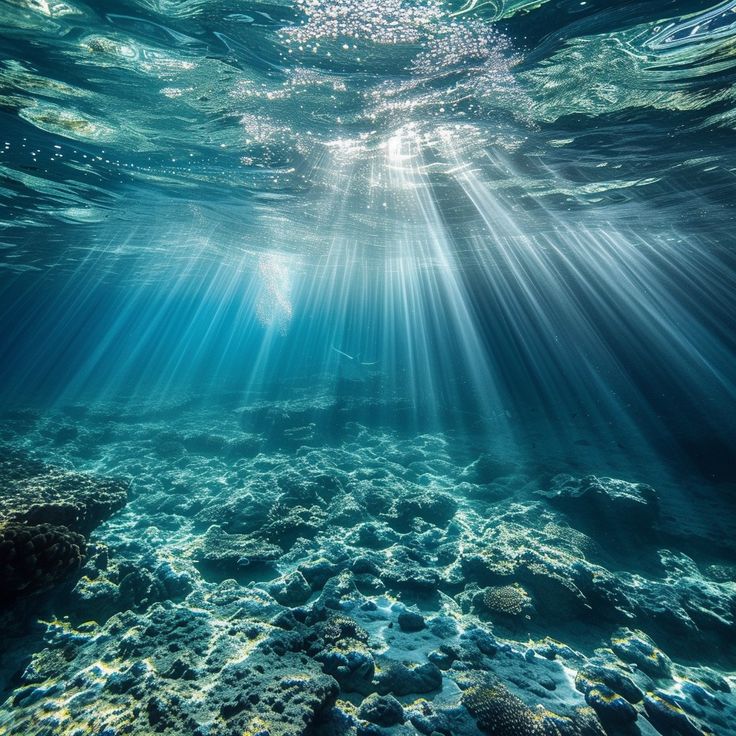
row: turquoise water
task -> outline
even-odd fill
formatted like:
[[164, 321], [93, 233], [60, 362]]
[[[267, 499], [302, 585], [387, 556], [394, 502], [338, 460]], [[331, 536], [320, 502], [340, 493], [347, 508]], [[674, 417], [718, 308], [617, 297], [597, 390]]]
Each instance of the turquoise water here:
[[736, 2], [527, 0], [454, 2], [311, 0], [269, 3], [148, 0], [91, 3], [13, 0], [0, 5], [0, 734], [23, 736], [385, 734], [623, 734], [736, 734], [736, 469], [736, 266], [733, 247]]

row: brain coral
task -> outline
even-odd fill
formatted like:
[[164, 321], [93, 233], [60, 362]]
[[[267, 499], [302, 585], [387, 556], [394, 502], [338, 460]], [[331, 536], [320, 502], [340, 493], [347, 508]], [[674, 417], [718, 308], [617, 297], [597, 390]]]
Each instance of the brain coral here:
[[64, 527], [45, 524], [33, 526], [20, 523], [11, 522], [0, 526], [0, 579], [4, 580], [0, 593], [0, 600], [8, 600], [23, 594], [29, 593], [49, 587], [81, 564], [85, 550], [85, 540], [83, 536]]
[[479, 728], [492, 736], [544, 736], [544, 730], [539, 720], [531, 709], [519, 698], [508, 690], [504, 685], [499, 683], [490, 685], [482, 685], [470, 688], [463, 693], [462, 702], [468, 710], [475, 718]]

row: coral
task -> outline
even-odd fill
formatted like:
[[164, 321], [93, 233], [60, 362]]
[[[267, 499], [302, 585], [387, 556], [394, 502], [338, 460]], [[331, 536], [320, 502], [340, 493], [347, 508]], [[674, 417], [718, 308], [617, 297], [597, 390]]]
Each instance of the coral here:
[[475, 718], [480, 729], [491, 736], [545, 736], [541, 721], [535, 714], [522, 700], [512, 693], [501, 682], [487, 685], [480, 685], [468, 688], [462, 695], [462, 703]]
[[594, 716], [583, 709], [574, 709], [569, 716], [557, 714], [542, 708], [533, 710], [499, 681], [495, 681], [471, 686], [463, 692], [462, 703], [475, 719], [480, 730], [492, 736], [603, 736], [603, 732]]
[[[137, 478], [130, 510], [97, 532], [72, 590], [53, 597], [53, 615], [41, 630], [30, 615], [47, 602], [22, 599], [0, 615], [0, 629], [11, 623], [10, 650], [1, 652], [7, 700], [0, 713], [9, 736], [69, 733], [217, 736], [378, 735], [385, 729], [428, 736], [485, 734], [539, 736], [599, 736], [603, 733], [732, 734], [736, 711], [727, 675], [692, 662], [731, 669], [728, 643], [736, 611], [727, 561], [693, 546], [686, 556], [669, 536], [665, 551], [654, 527], [650, 538], [640, 537], [641, 555], [599, 546], [603, 535], [575, 529], [590, 500], [568, 499], [579, 513], [535, 494], [541, 481], [518, 475], [480, 485], [500, 472], [492, 463], [463, 472], [463, 466], [481, 450], [440, 434], [411, 437], [344, 424], [344, 435], [315, 422], [313, 437], [330, 435], [332, 444], [271, 453], [266, 436], [249, 436], [247, 453], [230, 451], [243, 436], [235, 414], [210, 405], [202, 415], [144, 415], [86, 414], [75, 438], [56, 445], [73, 419], [33, 419], [34, 432], [22, 442], [40, 442], [76, 462], [83, 439], [111, 432], [115, 442], [95, 446], [99, 463]], [[51, 477], [45, 464], [13, 457], [6, 468], [11, 488], [31, 488]], [[302, 429], [315, 420], [306, 401], [291, 418], [286, 410], [278, 417], [280, 446], [294, 448]], [[91, 499], [82, 513], [51, 497], [54, 519], [86, 520], [106, 512]], [[15, 519], [0, 521], [0, 565], [11, 548], [17, 562]], [[614, 508], [633, 489], [598, 478]], [[326, 418], [342, 410], [332, 404], [315, 410]], [[674, 666], [649, 636], [678, 661]], [[568, 489], [595, 485], [571, 480]], [[476, 471], [475, 482], [457, 480]], [[78, 536], [80, 561], [85, 540]]]
[[516, 584], [512, 585], [490, 587], [476, 598], [477, 604], [482, 610], [494, 615], [511, 618], [518, 618], [528, 613], [531, 607], [529, 595], [522, 586]]
[[90, 474], [72, 472], [34, 460], [20, 452], [6, 448], [0, 448], [0, 482], [2, 489], [0, 496], [0, 519], [32, 525], [49, 524], [64, 526], [73, 531], [86, 535], [126, 504], [129, 484], [126, 480], [98, 477]]
[[368, 633], [358, 625], [356, 621], [350, 617], [339, 615], [335, 615], [326, 620], [319, 628], [322, 638], [326, 642], [332, 643], [346, 639], [353, 639], [362, 642], [368, 642]]
[[0, 601], [7, 601], [21, 595], [46, 589], [63, 578], [71, 571], [79, 567], [84, 559], [85, 549], [85, 540], [83, 536], [64, 527], [47, 524], [33, 525], [11, 522], [0, 525], [0, 576], [3, 582], [0, 592]]
[[[553, 619], [565, 619], [586, 616], [592, 611], [592, 606], [582, 588], [595, 592], [604, 576], [603, 569], [593, 585], [593, 572], [600, 571], [585, 561], [583, 556], [561, 550], [555, 539], [549, 538], [545, 533], [520, 523], [514, 507], [508, 512], [509, 520], [503, 519], [487, 528], [478, 549], [474, 550], [468, 546], [461, 558], [460, 563], [465, 581], [475, 581], [484, 585], [507, 585], [514, 582], [518, 583], [533, 596], [536, 608], [543, 614]], [[610, 602], [606, 602], [606, 611], [611, 610]]]
[[80, 566], [84, 559], [87, 534], [127, 502], [128, 482], [72, 472], [38, 461], [19, 451], [2, 447], [0, 451], [0, 567], [4, 583], [0, 596], [0, 600], [7, 602], [20, 596], [46, 589]]

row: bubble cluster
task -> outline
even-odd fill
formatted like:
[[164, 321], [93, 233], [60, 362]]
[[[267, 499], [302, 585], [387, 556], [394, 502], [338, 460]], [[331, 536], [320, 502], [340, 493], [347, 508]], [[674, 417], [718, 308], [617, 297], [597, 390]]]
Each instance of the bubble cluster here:
[[352, 39], [385, 45], [409, 44], [420, 42], [434, 23], [438, 22], [443, 14], [439, 3], [433, 2], [414, 4], [401, 0], [320, 0], [297, 0], [297, 7], [306, 15], [306, 23], [286, 30], [286, 35], [301, 44], [326, 39]]
[[264, 327], [277, 327], [281, 335], [286, 335], [291, 321], [293, 308], [291, 298], [291, 276], [285, 256], [274, 252], [261, 254], [258, 264], [258, 271], [261, 287], [256, 306], [256, 314], [259, 321]]

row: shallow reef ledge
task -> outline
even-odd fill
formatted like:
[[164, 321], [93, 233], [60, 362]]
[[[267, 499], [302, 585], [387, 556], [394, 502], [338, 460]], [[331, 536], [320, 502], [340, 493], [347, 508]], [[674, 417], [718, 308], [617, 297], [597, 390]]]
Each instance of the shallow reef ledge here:
[[0, 604], [46, 589], [65, 578], [84, 562], [88, 535], [98, 526], [127, 503], [129, 481], [75, 472], [41, 462], [22, 452], [8, 447], [0, 447], [0, 573], [3, 583], [0, 589]]

